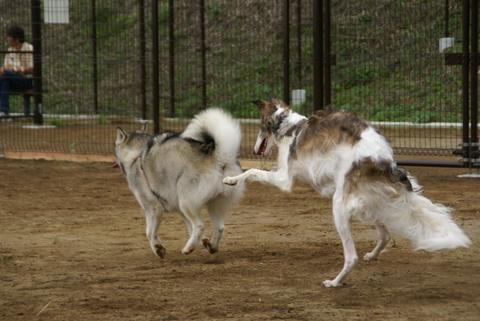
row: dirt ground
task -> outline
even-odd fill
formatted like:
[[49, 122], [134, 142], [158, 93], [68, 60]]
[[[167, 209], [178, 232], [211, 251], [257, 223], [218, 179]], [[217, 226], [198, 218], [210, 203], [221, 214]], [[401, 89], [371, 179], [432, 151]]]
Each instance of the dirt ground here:
[[[410, 168], [425, 188], [426, 195], [456, 209], [455, 218], [475, 242], [470, 249], [433, 253], [413, 252], [406, 242], [399, 239], [375, 262], [359, 262], [343, 288], [328, 289], [323, 287], [322, 280], [336, 276], [343, 263], [342, 249], [331, 219], [331, 203], [319, 197], [307, 186], [297, 185], [293, 193], [287, 194], [263, 185], [251, 184], [242, 203], [235, 208], [227, 222], [225, 236], [219, 254], [211, 255], [201, 248], [186, 257], [179, 253], [186, 239], [184, 225], [176, 214], [167, 215], [159, 231], [168, 253], [164, 259], [157, 258], [150, 250], [145, 237], [143, 215], [119, 171], [106, 163], [82, 163], [6, 160], [0, 160], [0, 320], [143, 320], [460, 320], [480, 320], [480, 249], [478, 245], [480, 221], [480, 180], [456, 178], [465, 170]], [[361, 256], [375, 245], [375, 232], [371, 227], [356, 223], [354, 229], [357, 250]]]

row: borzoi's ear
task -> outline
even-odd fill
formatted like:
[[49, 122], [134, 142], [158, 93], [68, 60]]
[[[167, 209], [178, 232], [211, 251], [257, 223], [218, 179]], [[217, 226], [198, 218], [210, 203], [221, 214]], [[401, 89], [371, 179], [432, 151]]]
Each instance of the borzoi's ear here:
[[268, 103], [267, 101], [259, 99], [260, 100], [253, 100], [252, 103], [256, 105], [260, 109], [258, 110], [263, 110], [266, 106]]
[[271, 98], [270, 100], [272, 104], [273, 104], [278, 107], [288, 108], [288, 106], [283, 100], [275, 98]]
[[128, 137], [128, 133], [123, 129], [119, 127], [117, 127], [117, 135], [116, 139], [115, 144], [118, 145], [124, 142]]
[[148, 129], [148, 122], [146, 121], [144, 122], [143, 123], [141, 127], [140, 132], [146, 133]]

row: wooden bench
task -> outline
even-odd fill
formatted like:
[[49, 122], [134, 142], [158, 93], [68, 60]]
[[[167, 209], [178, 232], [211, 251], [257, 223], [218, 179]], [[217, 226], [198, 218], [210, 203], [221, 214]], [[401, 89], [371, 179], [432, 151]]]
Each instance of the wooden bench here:
[[18, 91], [12, 92], [9, 94], [14, 95], [22, 96], [23, 100], [23, 115], [14, 115], [2, 116], [2, 120], [4, 118], [19, 118], [30, 117], [32, 116], [31, 109], [31, 98], [35, 96], [35, 91], [33, 88], [23, 91]]
[[21, 92], [21, 94], [23, 98], [23, 107], [25, 117], [30, 115], [31, 99], [35, 94], [34, 89], [31, 89]]
[[35, 92], [33, 88], [25, 91], [13, 92], [9, 93], [12, 95], [17, 95], [22, 96], [23, 100], [23, 112], [25, 116], [30, 116], [31, 114], [30, 110], [31, 104], [31, 96], [32, 98], [35, 94]]

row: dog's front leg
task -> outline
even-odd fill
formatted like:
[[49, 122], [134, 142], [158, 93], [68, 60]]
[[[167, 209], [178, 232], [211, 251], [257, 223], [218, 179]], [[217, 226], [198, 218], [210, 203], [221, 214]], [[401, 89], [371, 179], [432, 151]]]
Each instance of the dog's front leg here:
[[292, 137], [285, 137], [278, 145], [279, 150], [278, 153], [278, 170], [274, 171], [268, 171], [256, 169], [248, 169], [245, 173], [232, 177], [228, 177], [224, 178], [223, 182], [228, 185], [235, 185], [239, 183], [243, 183], [246, 181], [256, 181], [273, 185], [284, 191], [290, 191], [292, 186], [293, 178], [289, 170], [289, 166], [290, 146], [293, 140]]
[[268, 171], [256, 169], [250, 169], [242, 174], [232, 177], [227, 177], [223, 179], [223, 183], [230, 185], [235, 185], [239, 183], [243, 183], [246, 181], [256, 181], [269, 184], [275, 186], [280, 189], [284, 191], [290, 191], [292, 186], [292, 177], [288, 174], [288, 170], [286, 169], [274, 171]]

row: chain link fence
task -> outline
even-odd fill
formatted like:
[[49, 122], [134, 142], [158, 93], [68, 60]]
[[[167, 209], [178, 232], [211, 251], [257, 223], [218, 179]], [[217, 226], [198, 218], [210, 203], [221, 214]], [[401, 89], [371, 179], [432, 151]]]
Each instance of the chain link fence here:
[[[252, 158], [251, 151], [258, 129], [256, 107], [250, 102], [255, 99], [286, 96], [298, 112], [308, 115], [313, 111], [314, 0], [266, 0], [262, 1], [216, 0], [166, 0], [158, 2], [159, 87], [160, 128], [180, 131], [195, 113], [208, 106], [217, 106], [225, 109], [241, 120], [243, 130], [242, 157]], [[462, 9], [459, 1], [391, 1], [369, 0], [360, 2], [328, 1], [331, 13], [331, 86], [330, 108], [351, 110], [371, 121], [385, 132], [398, 153], [409, 155], [451, 155], [461, 142], [462, 102], [461, 70], [459, 66], [446, 66], [444, 56], [445, 52], [461, 52]], [[154, 111], [152, 73], [152, 0], [84, 0], [68, 1], [68, 22], [56, 23], [46, 21], [48, 0], [38, 2], [41, 16], [43, 124], [53, 127], [25, 128], [32, 124], [31, 118], [17, 118], [0, 122], [0, 143], [6, 151], [27, 151], [111, 154], [116, 126], [122, 126], [130, 130], [138, 128], [142, 119], [151, 120]], [[0, 0], [0, 33], [2, 40], [9, 25], [18, 24], [27, 31], [27, 40], [32, 40], [32, 1], [22, 0], [14, 1]], [[22, 115], [22, 95], [11, 97], [10, 114]], [[447, 46], [440, 51], [439, 41]], [[7, 51], [4, 40], [0, 49]]]

